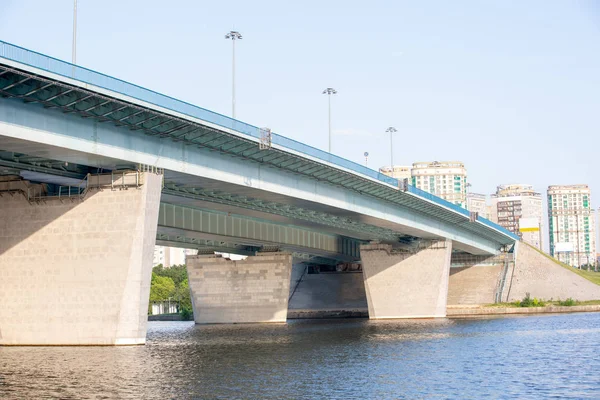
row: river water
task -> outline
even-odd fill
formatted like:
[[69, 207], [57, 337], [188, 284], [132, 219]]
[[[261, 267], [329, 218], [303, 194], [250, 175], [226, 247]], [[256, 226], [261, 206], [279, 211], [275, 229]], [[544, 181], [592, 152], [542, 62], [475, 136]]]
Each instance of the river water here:
[[355, 320], [295, 320], [286, 324], [201, 326], [186, 322], [149, 322], [147, 345], [134, 347], [0, 347], [0, 399], [82, 398], [205, 399], [289, 399], [514, 398], [525, 399], [556, 398], [600, 398], [600, 314], [588, 313], [499, 318], [383, 321]]

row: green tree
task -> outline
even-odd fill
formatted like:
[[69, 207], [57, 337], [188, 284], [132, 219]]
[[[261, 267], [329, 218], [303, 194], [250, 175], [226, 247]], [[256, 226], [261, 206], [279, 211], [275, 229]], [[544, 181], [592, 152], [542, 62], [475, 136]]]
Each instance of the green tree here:
[[181, 282], [187, 279], [187, 269], [185, 264], [179, 265], [175, 265], [166, 268], [159, 264], [153, 268], [153, 273], [159, 276], [170, 277], [173, 281], [176, 286], [180, 286]]
[[185, 308], [192, 309], [190, 291], [188, 282], [187, 278], [177, 286], [175, 295], [175, 299], [179, 301], [181, 308]]
[[153, 272], [152, 277], [150, 292], [150, 302], [163, 301], [168, 300], [170, 296], [171, 298], [174, 297], [176, 287], [174, 282], [172, 278], [158, 275]]

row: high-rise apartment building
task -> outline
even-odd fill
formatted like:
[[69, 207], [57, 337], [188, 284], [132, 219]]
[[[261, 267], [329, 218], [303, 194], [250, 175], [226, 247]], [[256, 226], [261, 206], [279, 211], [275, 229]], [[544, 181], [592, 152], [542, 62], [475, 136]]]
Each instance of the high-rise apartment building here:
[[462, 207], [466, 207], [467, 203], [466, 182], [467, 173], [463, 163], [456, 161], [445, 161], [441, 162], [435, 161], [433, 162], [419, 162], [413, 163], [411, 174], [412, 176], [412, 184], [420, 189], [435, 195]]
[[468, 193], [467, 196], [466, 207], [469, 211], [473, 212], [477, 212], [481, 217], [488, 219], [490, 218], [489, 213], [489, 207], [487, 203], [486, 195], [482, 194], [474, 193]]
[[535, 247], [542, 250], [542, 234], [543, 206], [542, 195], [534, 190], [533, 185], [521, 184], [498, 185], [496, 193], [491, 196], [491, 220], [496, 223], [519, 236], [526, 242]]
[[383, 174], [400, 180], [405, 178], [410, 180], [411, 176], [411, 166], [401, 166], [395, 165], [392, 167], [386, 166], [379, 168], [379, 172]]
[[550, 252], [552, 256], [572, 266], [593, 265], [595, 260], [596, 250], [596, 238], [595, 215], [591, 205], [591, 192], [588, 185], [553, 185], [548, 187], [548, 212], [549, 222]]
[[173, 265], [178, 265], [185, 264], [186, 260], [186, 255], [193, 255], [197, 254], [197, 250], [191, 249], [187, 249], [171, 247], [163, 246], [155, 246], [154, 252], [153, 265], [154, 266], [161, 264], [165, 267], [169, 267]]

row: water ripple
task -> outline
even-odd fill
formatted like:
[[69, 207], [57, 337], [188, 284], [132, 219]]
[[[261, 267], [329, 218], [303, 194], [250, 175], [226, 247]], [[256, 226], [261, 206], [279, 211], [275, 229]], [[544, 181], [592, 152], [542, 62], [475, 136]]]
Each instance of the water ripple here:
[[0, 347], [0, 398], [5, 399], [138, 399], [389, 399], [415, 398], [440, 399], [518, 398], [523, 399], [555, 398], [588, 399], [600, 398], [600, 362], [597, 338], [600, 332], [600, 314], [581, 314], [448, 320], [387, 321], [349, 320], [292, 321], [287, 324], [261, 325], [222, 325], [200, 326], [184, 322], [149, 322], [147, 346], [134, 347]]

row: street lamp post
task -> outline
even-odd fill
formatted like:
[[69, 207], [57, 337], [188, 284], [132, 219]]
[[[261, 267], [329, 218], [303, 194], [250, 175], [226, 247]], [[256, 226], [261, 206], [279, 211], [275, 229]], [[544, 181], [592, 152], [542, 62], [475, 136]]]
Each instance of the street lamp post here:
[[76, 47], [77, 25], [77, 0], [74, 0], [73, 19], [73, 27], [72, 48], [72, 64], [76, 64]]
[[235, 31], [231, 31], [225, 35], [225, 39], [232, 39], [232, 118], [236, 119], [235, 118], [235, 44], [236, 40], [240, 39], [241, 41], [242, 36], [239, 32]]
[[336, 90], [332, 88], [327, 88], [321, 93], [323, 94], [327, 94], [328, 96], [328, 108], [329, 118], [328, 116], [329, 124], [329, 139], [328, 152], [331, 153], [331, 95], [337, 94]]
[[388, 127], [385, 132], [390, 134], [390, 161], [391, 175], [393, 178], [394, 172], [393, 153], [393, 133], [397, 132], [397, 129], [393, 127]]

